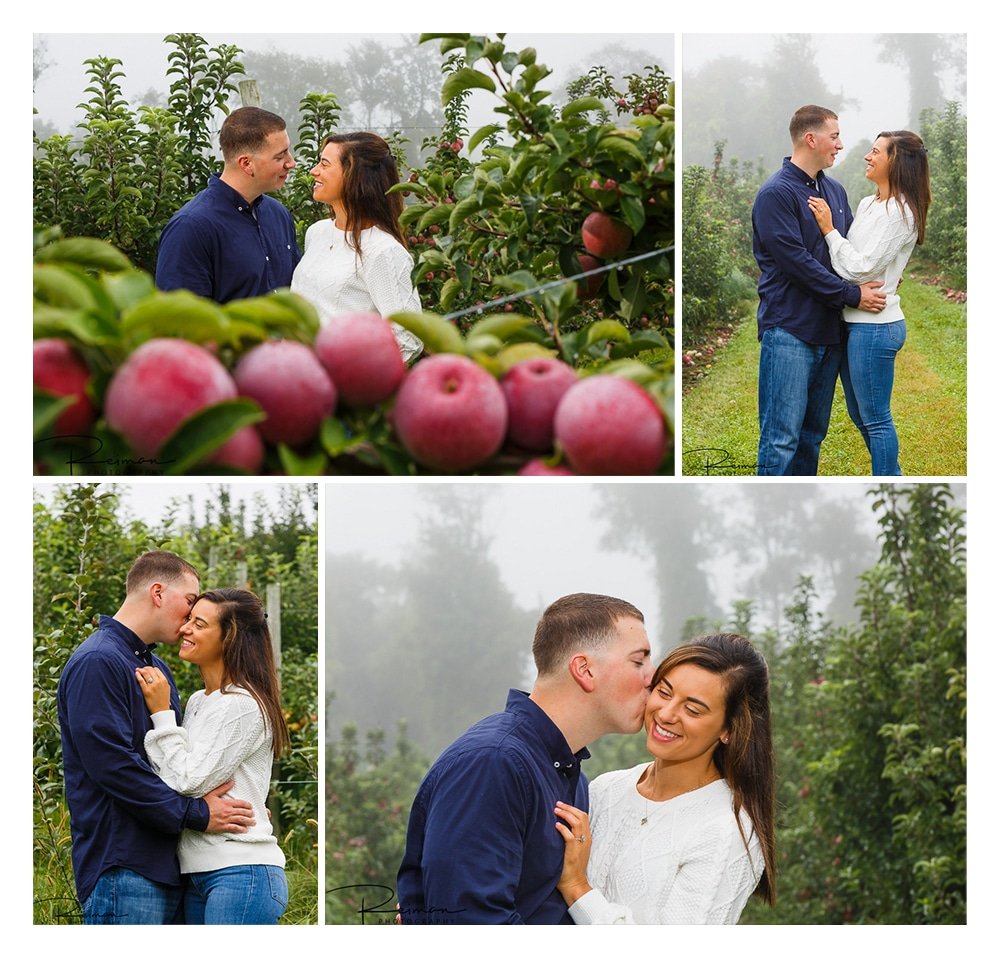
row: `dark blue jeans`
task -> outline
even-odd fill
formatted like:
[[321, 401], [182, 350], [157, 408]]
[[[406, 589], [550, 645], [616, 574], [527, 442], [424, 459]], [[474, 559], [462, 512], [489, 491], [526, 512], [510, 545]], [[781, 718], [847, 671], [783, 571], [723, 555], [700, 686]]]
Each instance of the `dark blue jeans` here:
[[779, 327], [773, 327], [764, 331], [761, 339], [758, 390], [760, 436], [758, 452], [758, 476], [812, 475], [817, 475], [820, 446], [827, 433], [838, 372], [840, 368], [842, 349], [840, 345], [810, 345]]
[[906, 332], [905, 319], [889, 323], [849, 323], [847, 345], [842, 358], [840, 373], [849, 415], [861, 433], [871, 456], [873, 476], [897, 476], [902, 474], [898, 459], [898, 438], [891, 411], [891, 396], [894, 380], [894, 366], [896, 355], [905, 342]]
[[167, 886], [150, 880], [129, 869], [117, 866], [101, 874], [92, 892], [83, 904], [84, 924], [172, 924], [180, 906], [182, 891], [181, 886]]
[[287, 907], [288, 891], [286, 876], [283, 868], [271, 865], [238, 865], [207, 872], [190, 873], [186, 877], [188, 882], [184, 897], [185, 924], [230, 924], [234, 925], [277, 924]]

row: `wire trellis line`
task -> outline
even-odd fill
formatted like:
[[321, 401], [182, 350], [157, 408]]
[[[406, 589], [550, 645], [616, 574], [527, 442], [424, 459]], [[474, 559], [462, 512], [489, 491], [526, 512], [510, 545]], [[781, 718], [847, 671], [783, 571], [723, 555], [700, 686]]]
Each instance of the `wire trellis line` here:
[[551, 281], [523, 291], [444, 315], [444, 320], [453, 320], [474, 313], [483, 313], [488, 310], [542, 292], [591, 276], [607, 272], [651, 258], [673, 252], [675, 247], [671, 245], [653, 250], [622, 260], [556, 280]]

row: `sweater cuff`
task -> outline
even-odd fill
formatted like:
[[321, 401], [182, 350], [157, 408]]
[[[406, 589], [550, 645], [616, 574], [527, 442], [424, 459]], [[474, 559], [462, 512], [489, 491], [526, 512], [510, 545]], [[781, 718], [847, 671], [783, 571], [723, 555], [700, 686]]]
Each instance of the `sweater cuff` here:
[[165, 710], [151, 714], [152, 725], [155, 730], [173, 729], [178, 727], [176, 721], [176, 716], [173, 710], [169, 708]]
[[594, 888], [575, 901], [569, 908], [569, 913], [575, 924], [584, 925], [607, 923], [607, 919], [602, 920], [602, 914], [606, 909], [607, 903], [602, 894]]

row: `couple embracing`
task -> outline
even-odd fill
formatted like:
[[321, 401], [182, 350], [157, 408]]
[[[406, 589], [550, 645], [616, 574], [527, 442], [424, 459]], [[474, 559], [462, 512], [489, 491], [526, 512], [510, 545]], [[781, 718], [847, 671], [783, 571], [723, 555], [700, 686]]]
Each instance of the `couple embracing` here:
[[[538, 674], [531, 693], [511, 689], [504, 711], [481, 720], [444, 750], [423, 779], [413, 802], [397, 889], [402, 924], [554, 924], [735, 923], [752, 893], [771, 903], [775, 899], [774, 784], [767, 665], [744, 637], [728, 634], [709, 636], [675, 647], [655, 669], [641, 611], [626, 601], [608, 596], [580, 593], [560, 597], [545, 610], [536, 628], [532, 650]], [[635, 733], [644, 727], [651, 761], [601, 775], [589, 784], [581, 764], [590, 756], [586, 746], [607, 733]]]
[[759, 282], [758, 336], [761, 346], [758, 388], [759, 431], [758, 475], [816, 475], [821, 444], [827, 433], [837, 377], [842, 381], [848, 413], [868, 447], [873, 475], [901, 475], [898, 437], [891, 411], [895, 359], [906, 338], [906, 325], [896, 290], [914, 246], [923, 242], [931, 192], [927, 152], [920, 137], [907, 130], [880, 132], [866, 157], [866, 178], [876, 187], [852, 215], [845, 188], [825, 174], [843, 147], [836, 113], [811, 104], [796, 111], [789, 126], [793, 152], [758, 192], [753, 211], [754, 254], [762, 273]]
[[[124, 600], [114, 616], [101, 616], [98, 627], [70, 656], [59, 680], [58, 700], [67, 805], [70, 811], [74, 878], [85, 924], [277, 924], [288, 903], [285, 858], [272, 829], [266, 805], [273, 761], [288, 745], [266, 613], [257, 595], [243, 588], [202, 591], [197, 569], [173, 552], [153, 551], [138, 556], [127, 573]], [[191, 695], [181, 719], [178, 693], [169, 667], [152, 649], [160, 644], [179, 645], [179, 658], [199, 669], [205, 687]]]

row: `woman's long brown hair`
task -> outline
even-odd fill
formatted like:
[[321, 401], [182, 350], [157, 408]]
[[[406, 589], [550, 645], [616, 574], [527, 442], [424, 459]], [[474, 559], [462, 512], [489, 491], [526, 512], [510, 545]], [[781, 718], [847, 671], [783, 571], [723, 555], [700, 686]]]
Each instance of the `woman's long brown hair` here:
[[289, 744], [289, 736], [281, 704], [278, 678], [273, 656], [272, 641], [263, 604], [257, 595], [248, 590], [225, 588], [205, 592], [198, 598], [211, 602], [217, 609], [222, 638], [223, 656], [222, 692], [230, 684], [239, 686], [251, 694], [261, 708], [271, 733], [274, 757], [278, 759]]
[[725, 633], [702, 637], [674, 648], [658, 666], [651, 684], [654, 689], [669, 671], [681, 664], [692, 664], [721, 677], [725, 690], [725, 726], [728, 730], [728, 742], [718, 744], [713, 753], [713, 762], [733, 793], [733, 809], [749, 855], [748, 835], [744, 834], [739, 815], [741, 809], [745, 809], [760, 843], [764, 860], [764, 870], [754, 894], [773, 906], [776, 898], [774, 821], [775, 815], [775, 780], [769, 697], [769, 678], [767, 665], [763, 657], [744, 636]]
[[910, 130], [880, 132], [877, 138], [885, 138], [888, 142], [887, 152], [890, 196], [896, 198], [897, 202], [905, 201], [913, 216], [917, 232], [917, 245], [923, 244], [929, 207], [931, 203], [931, 184], [927, 151], [921, 138]]
[[363, 256], [359, 235], [366, 228], [375, 226], [390, 234], [406, 248], [406, 239], [399, 222], [404, 205], [402, 193], [387, 193], [392, 186], [399, 183], [399, 173], [396, 161], [386, 141], [376, 134], [368, 132], [329, 135], [321, 146], [332, 143], [338, 145], [343, 178], [342, 203], [347, 215], [352, 247], [359, 257]]

